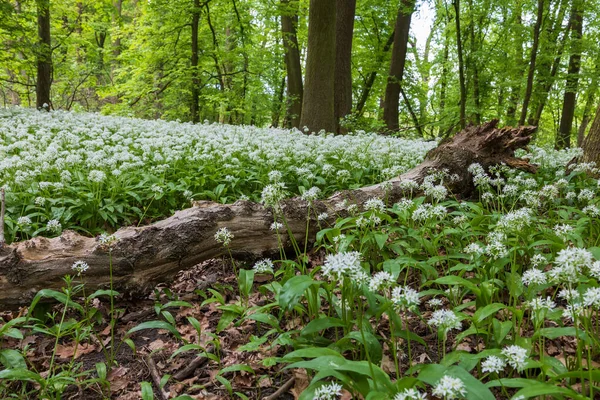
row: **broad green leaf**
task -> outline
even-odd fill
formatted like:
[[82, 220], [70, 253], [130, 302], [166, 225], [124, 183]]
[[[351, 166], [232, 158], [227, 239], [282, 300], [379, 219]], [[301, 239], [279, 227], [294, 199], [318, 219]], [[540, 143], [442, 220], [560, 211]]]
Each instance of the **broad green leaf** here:
[[320, 285], [320, 282], [313, 279], [306, 275], [299, 275], [291, 278], [284, 284], [279, 293], [279, 306], [284, 310], [291, 310], [298, 302], [306, 290], [308, 288], [313, 285]]
[[160, 321], [152, 321], [144, 322], [134, 327], [127, 331], [127, 335], [137, 332], [141, 330], [152, 329], [163, 329], [168, 331], [174, 335], [174, 336], [180, 340], [182, 339], [180, 334], [174, 326], [164, 321]]
[[332, 317], [322, 317], [311, 321], [301, 330], [301, 335], [306, 336], [329, 328], [336, 327], [341, 327], [346, 326], [341, 319]]
[[145, 381], [140, 383], [142, 400], [152, 400], [154, 399], [154, 395], [152, 385], [151, 383]]

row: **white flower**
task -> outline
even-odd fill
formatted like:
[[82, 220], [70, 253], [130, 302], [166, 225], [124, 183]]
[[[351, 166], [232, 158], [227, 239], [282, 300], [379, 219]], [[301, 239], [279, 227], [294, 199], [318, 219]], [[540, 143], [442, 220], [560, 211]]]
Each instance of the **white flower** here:
[[339, 252], [341, 253], [327, 255], [322, 269], [323, 275], [332, 280], [342, 280], [346, 276], [348, 277], [356, 275], [360, 272], [364, 272], [360, 264], [361, 258], [361, 254], [358, 252]]
[[582, 212], [591, 217], [596, 217], [600, 216], [600, 210], [594, 205], [588, 205], [582, 209]]
[[270, 226], [270, 230], [279, 230], [285, 227], [284, 226], [282, 223], [278, 222], [273, 222]]
[[569, 237], [567, 236], [575, 230], [572, 226], [565, 224], [557, 224], [553, 229], [556, 235], [564, 240], [565, 240]]
[[586, 188], [581, 190], [578, 196], [578, 198], [580, 201], [584, 201], [584, 202], [592, 200], [595, 196], [594, 192], [591, 190]]
[[151, 191], [156, 195], [162, 194], [163, 192], [163, 188], [160, 186], [156, 184], [153, 184], [151, 187]]
[[81, 261], [78, 261], [74, 262], [71, 268], [78, 273], [77, 274], [77, 275], [81, 275], [84, 272], [88, 270], [89, 266], [86, 262], [79, 260]]
[[458, 316], [451, 310], [442, 309], [434, 311], [431, 317], [428, 322], [428, 324], [443, 329], [444, 333], [448, 333], [451, 329], [461, 330], [462, 326], [461, 322]]
[[214, 236], [215, 240], [219, 243], [221, 243], [225, 246], [229, 245], [234, 236], [226, 227], [221, 227], [223, 228], [218, 229]]
[[311, 187], [310, 189], [304, 192], [301, 196], [302, 199], [306, 201], [311, 202], [317, 199], [321, 190], [317, 187]]
[[104, 233], [102, 233], [99, 237], [98, 239], [101, 245], [108, 246], [110, 246], [119, 240], [115, 235]]
[[31, 219], [27, 216], [22, 216], [17, 219], [17, 224], [20, 226], [27, 226], [31, 224], [32, 223]]
[[525, 366], [527, 355], [527, 351], [526, 349], [516, 345], [511, 345], [506, 347], [502, 351], [502, 353], [507, 359], [508, 364], [515, 369], [519, 371], [523, 370]]
[[431, 298], [427, 303], [429, 306], [433, 308], [440, 307], [443, 305], [443, 301], [441, 299], [435, 298]]
[[317, 219], [319, 221], [324, 221], [328, 219], [329, 218], [329, 214], [325, 212], [318, 214]]
[[280, 202], [285, 196], [285, 185], [280, 183], [276, 184], [272, 184], [266, 185], [263, 189], [261, 196], [261, 202], [266, 205], [273, 207], [278, 208]]
[[256, 263], [253, 267], [255, 273], [260, 274], [265, 274], [270, 273], [271, 275], [274, 271], [273, 270], [274, 266], [272, 261], [269, 259], [263, 259]]
[[460, 215], [453, 218], [453, 222], [455, 225], [459, 225], [467, 221], [467, 217], [464, 215]]
[[470, 254], [474, 256], [479, 256], [485, 253], [485, 249], [480, 245], [477, 243], [471, 243], [463, 249], [463, 253]]
[[531, 308], [532, 312], [532, 319], [535, 320], [539, 317], [537, 312], [550, 312], [554, 310], [557, 305], [552, 301], [550, 297], [544, 298], [539, 297], [525, 303], [527, 307]]
[[313, 400], [334, 400], [338, 398], [342, 394], [341, 389], [342, 391], [342, 387], [339, 383], [332, 382], [332, 383], [324, 385], [318, 388], [314, 393]]
[[568, 303], [579, 302], [581, 299], [581, 295], [578, 290], [571, 288], [567, 288], [569, 289], [563, 289], [558, 293], [558, 297], [561, 298], [565, 299]]
[[446, 399], [457, 399], [465, 396], [467, 392], [464, 384], [461, 379], [445, 375], [440, 380], [435, 386], [432, 392], [434, 396]]
[[589, 265], [590, 275], [597, 279], [600, 279], [600, 261], [595, 261], [590, 267]]
[[534, 268], [528, 270], [524, 272], [522, 277], [522, 281], [525, 286], [528, 286], [532, 284], [541, 285], [545, 284], [547, 282], [547, 278], [544, 272], [540, 270]]
[[365, 211], [366, 210], [377, 211], [383, 213], [385, 210], [385, 206], [384, 202], [380, 199], [376, 198], [369, 198], [364, 204]]
[[403, 391], [396, 394], [393, 400], [426, 400], [427, 398], [426, 394], [419, 391], [413, 388], [408, 388], [410, 389], [404, 389]]
[[34, 201], [34, 204], [41, 207], [46, 203], [46, 199], [43, 197], [36, 197]]
[[99, 183], [103, 182], [106, 178], [106, 174], [102, 171], [98, 170], [91, 170], [89, 174], [88, 175], [88, 180], [92, 182]]
[[548, 262], [546, 258], [541, 254], [535, 254], [531, 259], [531, 264], [533, 268], [537, 268], [546, 266]]
[[597, 309], [600, 308], [600, 287], [592, 287], [587, 289], [583, 296], [583, 304], [586, 306], [591, 306]]
[[183, 196], [188, 199], [191, 199], [193, 195], [192, 191], [188, 190], [186, 190], [183, 192]]
[[393, 276], [388, 272], [384, 271], [380, 271], [374, 275], [370, 280], [369, 285], [369, 290], [374, 292], [385, 289], [391, 286], [394, 282]]
[[420, 303], [420, 297], [419, 293], [415, 290], [407, 286], [398, 286], [393, 289], [391, 295], [391, 299], [397, 309], [404, 310], [410, 310], [416, 308]]
[[400, 189], [405, 190], [413, 190], [418, 188], [420, 186], [414, 180], [408, 179], [403, 179], [399, 182], [398, 186]]
[[500, 357], [494, 356], [489, 356], [486, 360], [482, 362], [481, 367], [482, 365], [482, 372], [498, 373], [504, 370], [506, 366], [506, 361]]
[[55, 232], [56, 233], [61, 231], [62, 226], [60, 222], [56, 219], [52, 219], [47, 222], [46, 229], [51, 232]]
[[527, 208], [521, 208], [521, 209], [507, 213], [501, 217], [497, 225], [497, 229], [504, 231], [520, 231], [531, 223], [532, 213], [531, 209]]
[[593, 256], [588, 250], [574, 247], [571, 247], [560, 251], [555, 259], [555, 267], [548, 272], [550, 278], [557, 282], [564, 282], [573, 283], [577, 282], [581, 274], [582, 268], [591, 266], [593, 262]]

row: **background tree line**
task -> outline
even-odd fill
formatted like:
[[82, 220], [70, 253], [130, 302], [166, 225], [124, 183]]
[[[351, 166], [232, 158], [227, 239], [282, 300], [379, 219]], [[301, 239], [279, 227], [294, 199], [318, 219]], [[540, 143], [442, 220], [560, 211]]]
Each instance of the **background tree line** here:
[[[397, 0], [147, 0], [0, 0], [0, 92], [2, 104], [85, 110], [153, 118], [296, 127], [340, 132], [358, 129], [414, 133], [427, 138], [448, 135], [469, 123], [498, 118], [506, 125], [527, 124], [540, 125], [540, 135], [562, 147], [581, 142], [596, 110], [600, 67], [599, 0]], [[411, 27], [414, 15], [428, 8], [432, 17], [432, 29], [424, 43], [418, 43]]]

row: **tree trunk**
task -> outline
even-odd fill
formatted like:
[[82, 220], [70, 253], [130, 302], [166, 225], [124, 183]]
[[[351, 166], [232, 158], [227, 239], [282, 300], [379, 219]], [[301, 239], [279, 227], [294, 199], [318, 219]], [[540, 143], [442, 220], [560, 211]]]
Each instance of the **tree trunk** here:
[[538, 0], [538, 4], [537, 15], [533, 35], [533, 42], [531, 50], [529, 68], [526, 87], [519, 124], [524, 125], [527, 115], [528, 108], [532, 93], [535, 68], [536, 61], [539, 43], [539, 39], [543, 18], [545, 0]]
[[466, 125], [466, 89], [464, 69], [463, 55], [461, 34], [460, 19], [460, 0], [454, 0], [453, 3], [455, 11], [456, 36], [457, 40], [457, 51], [459, 66], [459, 73], [460, 95], [460, 114], [459, 118], [461, 129], [464, 129]]
[[335, 132], [336, 128], [334, 98], [335, 65], [336, 55], [336, 0], [311, 0], [309, 12], [308, 43], [308, 51], [306, 65], [306, 74], [300, 125], [308, 127], [309, 131], [316, 132], [322, 129], [328, 132]]
[[[532, 105], [535, 110], [529, 113], [528, 124], [536, 126], [538, 125], [544, 108], [555, 80], [557, 74], [569, 29], [569, 24], [567, 24], [562, 37], [559, 40], [559, 35], [562, 30], [562, 23], [566, 11], [568, 0], [561, 0], [554, 23], [547, 33], [546, 44], [539, 53], [546, 55], [537, 64], [537, 69], [538, 73], [537, 78], [536, 89], [537, 95], [533, 95], [533, 101]], [[551, 53], [554, 53], [554, 58], [549, 57]]]
[[475, 23], [475, 13], [473, 4], [473, 0], [469, 0], [468, 2], [470, 18], [469, 29], [469, 42], [470, 46], [468, 60], [467, 70], [471, 72], [471, 78], [473, 87], [474, 113], [474, 123], [478, 126], [481, 122], [481, 104], [479, 72], [478, 61], [479, 63], [479, 58], [476, 54], [478, 47]]
[[52, 106], [50, 94], [52, 79], [52, 54], [50, 24], [50, 0], [36, 0], [37, 12], [38, 30], [39, 48], [37, 54], [37, 69], [36, 92], [36, 106], [39, 110], [41, 108], [50, 109]]
[[[0, 305], [6, 308], [28, 303], [38, 290], [45, 288], [61, 288], [63, 275], [72, 274], [71, 266], [77, 261], [87, 262], [91, 268], [85, 273], [86, 290], [93, 291], [109, 284], [109, 266], [112, 261], [115, 290], [132, 293], [143, 292], [173, 277], [177, 272], [209, 259], [222, 256], [227, 251], [213, 239], [218, 228], [226, 227], [235, 235], [229, 247], [235, 257], [259, 257], [266, 253], [275, 253], [279, 247], [278, 236], [269, 228], [274, 219], [271, 210], [255, 203], [240, 201], [233, 204], [221, 204], [210, 202], [197, 202], [195, 207], [176, 212], [172, 217], [145, 227], [129, 227], [118, 230], [114, 235], [119, 240], [114, 244], [110, 254], [96, 239], [82, 236], [72, 231], [66, 231], [59, 237], [51, 239], [39, 237], [0, 248]], [[470, 196], [474, 190], [472, 178], [468, 172], [468, 166], [475, 162], [487, 168], [501, 163], [535, 173], [535, 167], [520, 159], [514, 157], [514, 151], [527, 145], [535, 128], [529, 127], [498, 129], [496, 120], [477, 127], [471, 126], [428, 153], [423, 163], [397, 178], [391, 180], [392, 190], [385, 191], [382, 184], [337, 193], [327, 199], [315, 202], [312, 207], [316, 214], [328, 211], [330, 216], [346, 215], [344, 200], [361, 205], [371, 197], [385, 198], [391, 204], [408, 195], [398, 186], [402, 179], [411, 179], [419, 183], [434, 170], [448, 169], [448, 174], [457, 174], [460, 179], [450, 184], [449, 190], [458, 196]], [[283, 201], [281, 208], [291, 233], [300, 243], [304, 240], [307, 223], [307, 203], [299, 197]], [[309, 222], [309, 237], [313, 239], [320, 226], [314, 215]], [[292, 248], [289, 239], [283, 237], [283, 246], [287, 249]]]
[[335, 119], [337, 127], [337, 133], [347, 133], [347, 129], [340, 127], [340, 120], [351, 113], [352, 107], [352, 77], [351, 62], [352, 46], [356, 5], [356, 0], [336, 0], [336, 45], [335, 76], [334, 87]]
[[199, 59], [198, 54], [198, 37], [200, 14], [200, 0], [194, 0], [192, 12], [191, 35], [191, 73], [192, 77], [191, 82], [191, 101], [190, 108], [191, 120], [194, 124], [199, 122], [199, 95], [200, 81], [198, 75], [198, 63]]
[[281, 18], [283, 39], [285, 54], [285, 62], [287, 74], [287, 120], [289, 125], [300, 129], [300, 119], [302, 111], [303, 93], [303, 89], [302, 72], [300, 58], [300, 51], [297, 38], [298, 10], [298, 3], [294, 1], [292, 6], [289, 0], [281, 0], [282, 6], [282, 13]]
[[555, 146], [558, 150], [566, 147], [570, 147], [571, 141], [571, 133], [576, 103], [576, 94], [578, 86], [580, 65], [581, 61], [581, 43], [583, 20], [583, 0], [574, 0], [573, 2], [570, 20], [572, 48], [571, 55], [569, 61], [568, 72], [565, 89], [563, 103], [559, 132], [557, 133]]
[[583, 143], [583, 154], [581, 162], [594, 162], [598, 165], [600, 165], [600, 105], [596, 112], [595, 117], [589, 132]]
[[516, 117], [517, 105], [521, 90], [522, 75], [524, 71], [523, 52], [522, 18], [522, 6], [519, 1], [515, 6], [515, 28], [513, 33], [515, 40], [515, 61], [516, 71], [511, 77], [511, 83], [508, 108], [507, 109], [507, 125], [513, 126], [518, 122]]
[[[357, 102], [356, 109], [357, 115], [361, 116], [363, 112], [370, 93], [377, 76], [378, 68], [376, 68], [368, 74], [365, 80], [364, 87], [359, 98]], [[392, 32], [384, 46], [382, 51], [377, 53], [376, 60], [376, 66], [378, 67], [382, 64], [384, 56], [390, 49], [394, 41], [395, 32]]]
[[584, 108], [583, 114], [582, 121], [578, 129], [577, 142], [577, 147], [582, 147], [584, 142], [585, 134], [587, 127], [591, 118], [591, 113], [593, 110], [592, 108], [594, 103], [596, 92], [598, 88], [598, 80], [600, 76], [600, 60], [598, 60], [593, 74], [591, 83], [587, 90], [587, 99]]
[[385, 124], [388, 131], [397, 131], [399, 128], [399, 108], [400, 86], [403, 76], [406, 60], [411, 19], [414, 8], [414, 0], [401, 0], [395, 24], [394, 39], [389, 76], [387, 82], [383, 107], [384, 119]]

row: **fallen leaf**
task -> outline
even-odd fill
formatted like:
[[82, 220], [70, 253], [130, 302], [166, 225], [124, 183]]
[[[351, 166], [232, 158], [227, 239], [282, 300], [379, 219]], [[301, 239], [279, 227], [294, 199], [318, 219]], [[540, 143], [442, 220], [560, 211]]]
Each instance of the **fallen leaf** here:
[[70, 359], [74, 357], [76, 359], [80, 357], [81, 355], [88, 354], [97, 350], [97, 349], [94, 345], [87, 343], [76, 345], [74, 342], [73, 344], [65, 345], [58, 344], [56, 347], [56, 354], [59, 358], [66, 359]]

